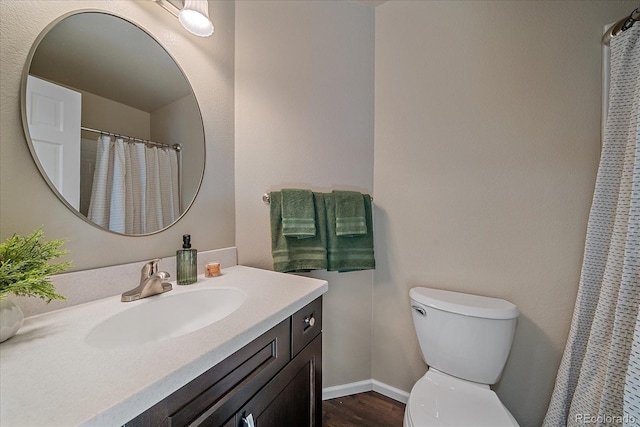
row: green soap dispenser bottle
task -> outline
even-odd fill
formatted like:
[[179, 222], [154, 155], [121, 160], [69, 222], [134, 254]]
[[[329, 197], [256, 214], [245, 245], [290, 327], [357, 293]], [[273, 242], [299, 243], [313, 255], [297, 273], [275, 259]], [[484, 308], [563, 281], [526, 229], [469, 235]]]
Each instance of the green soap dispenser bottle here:
[[178, 285], [188, 285], [197, 282], [197, 250], [191, 248], [191, 237], [188, 233], [183, 236], [183, 244], [182, 249], [176, 252], [177, 282]]

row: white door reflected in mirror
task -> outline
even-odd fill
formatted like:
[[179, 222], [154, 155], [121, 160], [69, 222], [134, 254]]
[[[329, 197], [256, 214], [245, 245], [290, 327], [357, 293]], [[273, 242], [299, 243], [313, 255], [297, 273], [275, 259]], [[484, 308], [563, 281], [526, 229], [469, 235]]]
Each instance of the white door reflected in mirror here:
[[29, 75], [27, 85], [26, 108], [28, 125], [34, 148], [46, 175], [57, 190], [73, 208], [79, 209], [80, 197], [80, 154], [81, 94], [72, 90]]

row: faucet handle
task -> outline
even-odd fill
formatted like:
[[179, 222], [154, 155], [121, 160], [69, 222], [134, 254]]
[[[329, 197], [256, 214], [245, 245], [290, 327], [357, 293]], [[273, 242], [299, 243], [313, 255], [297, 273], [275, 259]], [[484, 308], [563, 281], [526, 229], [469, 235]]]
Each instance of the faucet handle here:
[[157, 258], [147, 262], [142, 268], [141, 273], [141, 280], [143, 280], [147, 279], [157, 272], [157, 265], [160, 261], [162, 259]]

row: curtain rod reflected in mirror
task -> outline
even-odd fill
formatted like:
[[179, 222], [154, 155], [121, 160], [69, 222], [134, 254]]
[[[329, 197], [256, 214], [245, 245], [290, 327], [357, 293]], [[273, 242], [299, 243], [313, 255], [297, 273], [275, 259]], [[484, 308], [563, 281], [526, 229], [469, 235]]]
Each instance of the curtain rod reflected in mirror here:
[[118, 138], [122, 138], [130, 142], [135, 143], [139, 143], [156, 146], [160, 148], [173, 149], [180, 152], [182, 148], [180, 144], [171, 145], [153, 141], [138, 138], [119, 134], [106, 131], [102, 130], [94, 129], [83, 126], [80, 127], [80, 130], [95, 133], [102, 135], [112, 136]]
[[[25, 135], [35, 163], [52, 190], [68, 208], [81, 218], [108, 231], [126, 235], [147, 235], [161, 231], [176, 222], [190, 207], [200, 187], [204, 170], [205, 149], [203, 125], [199, 107], [191, 86], [177, 63], [155, 39], [133, 23], [111, 14], [85, 11], [61, 17], [44, 30], [32, 48], [24, 72], [22, 86], [22, 113]], [[176, 150], [166, 150], [166, 146], [182, 146], [180, 163]], [[127, 144], [124, 139], [147, 143], [143, 144]]]

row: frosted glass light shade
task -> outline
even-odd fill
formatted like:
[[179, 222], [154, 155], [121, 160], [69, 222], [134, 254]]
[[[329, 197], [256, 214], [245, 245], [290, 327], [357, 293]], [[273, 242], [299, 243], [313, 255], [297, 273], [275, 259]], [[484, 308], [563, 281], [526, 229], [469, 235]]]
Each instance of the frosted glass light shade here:
[[214, 25], [209, 18], [208, 11], [208, 4], [207, 0], [185, 0], [183, 9], [180, 12], [178, 16], [179, 20], [183, 27], [193, 34], [202, 37], [207, 37], [214, 33]]

